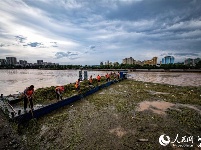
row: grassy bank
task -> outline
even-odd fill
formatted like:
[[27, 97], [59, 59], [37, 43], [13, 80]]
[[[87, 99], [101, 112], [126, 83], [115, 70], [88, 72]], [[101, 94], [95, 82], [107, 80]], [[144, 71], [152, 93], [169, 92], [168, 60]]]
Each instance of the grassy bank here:
[[[30, 121], [29, 124], [20, 130], [20, 134], [23, 138], [23, 142], [31, 149], [174, 149], [173, 144], [170, 144], [165, 147], [161, 146], [158, 141], [158, 138], [163, 134], [169, 135], [172, 142], [178, 133], [180, 142], [183, 136], [194, 136], [194, 148], [199, 144], [198, 141], [197, 136], [201, 136], [201, 87], [183, 87], [150, 83], [139, 82], [132, 80], [125, 80], [100, 91], [77, 102], [45, 116], [38, 120], [36, 125]], [[74, 85], [72, 85], [67, 88], [70, 92]], [[40, 102], [45, 100], [46, 98], [42, 99], [36, 99]], [[163, 106], [168, 104], [168, 108], [163, 108]], [[83, 83], [83, 87], [87, 86]]]

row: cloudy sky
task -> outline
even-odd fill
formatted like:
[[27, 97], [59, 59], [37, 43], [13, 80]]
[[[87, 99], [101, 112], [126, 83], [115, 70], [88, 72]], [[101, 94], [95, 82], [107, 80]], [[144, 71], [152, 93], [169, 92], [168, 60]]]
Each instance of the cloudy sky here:
[[113, 62], [117, 61], [121, 63], [123, 58], [128, 57], [132, 57], [136, 60], [146, 60], [156, 56], [158, 57], [158, 63], [165, 55], [170, 55], [174, 56], [176, 62], [180, 62], [189, 57], [194, 58], [201, 57], [201, 0], [110, 0], [21, 0], [0, 0], [0, 59], [9, 56], [13, 56], [33, 63], [40, 59], [49, 62], [54, 62], [62, 64], [77, 64], [86, 65], [99, 64], [108, 60]]

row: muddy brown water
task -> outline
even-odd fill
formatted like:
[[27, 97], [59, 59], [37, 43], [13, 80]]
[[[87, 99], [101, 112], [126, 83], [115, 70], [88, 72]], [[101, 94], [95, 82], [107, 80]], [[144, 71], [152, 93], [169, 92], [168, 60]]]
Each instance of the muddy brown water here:
[[[65, 85], [71, 83], [73, 83], [78, 79], [79, 75], [79, 70], [47, 70], [27, 69], [1, 69], [0, 72], [0, 94], [2, 94], [6, 96], [10, 94], [16, 94], [20, 92], [23, 92], [25, 88], [33, 84], [35, 87], [35, 89], [53, 86]], [[88, 71], [88, 78], [91, 74], [94, 79], [98, 74], [102, 76], [103, 76], [108, 72], [104, 71]], [[83, 79], [84, 77], [84, 69], [82, 73]]]
[[128, 74], [130, 74], [130, 76], [129, 78], [139, 81], [147, 82], [158, 83], [174, 85], [183, 86], [201, 86], [201, 73], [192, 73], [178, 72], [180, 73], [174, 72], [133, 72]]
[[[31, 85], [31, 84], [35, 85], [35, 89], [40, 88], [54, 86], [63, 85], [71, 83], [74, 83], [77, 79], [79, 74], [79, 70], [47, 70], [27, 69], [1, 69], [0, 74], [0, 94], [4, 94], [4, 96], [11, 94], [16, 94], [23, 91], [26, 87]], [[129, 75], [129, 79], [134, 79], [134, 80], [146, 82], [161, 83], [176, 85], [185, 86], [200, 86], [201, 84], [201, 73], [186, 73], [180, 72], [182, 73], [166, 72], [130, 72]], [[108, 72], [106, 71], [88, 71], [88, 78], [91, 74], [94, 79], [99, 73], [102, 77], [103, 76]]]

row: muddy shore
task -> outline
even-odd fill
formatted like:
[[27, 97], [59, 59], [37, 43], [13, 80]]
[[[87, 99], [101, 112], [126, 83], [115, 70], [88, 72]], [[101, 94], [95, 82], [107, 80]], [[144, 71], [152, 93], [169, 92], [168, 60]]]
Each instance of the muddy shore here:
[[[165, 84], [149, 83], [131, 80], [125, 80], [100, 91], [73, 104], [65, 107], [46, 116], [39, 119], [36, 123], [31, 121], [19, 129], [14, 123], [11, 129], [15, 135], [19, 137], [19, 142], [22, 146], [28, 149], [174, 149], [183, 144], [191, 144], [191, 142], [181, 143], [182, 137], [187, 136], [185, 137], [194, 136], [193, 149], [198, 149], [199, 142], [197, 137], [201, 135], [201, 86], [196, 87], [186, 86], [185, 87]], [[170, 143], [166, 146], [159, 145], [159, 137], [164, 134], [168, 135], [173, 142], [177, 135], [180, 143]], [[20, 145], [15, 149], [21, 149]], [[5, 140], [1, 137], [1, 142]]]

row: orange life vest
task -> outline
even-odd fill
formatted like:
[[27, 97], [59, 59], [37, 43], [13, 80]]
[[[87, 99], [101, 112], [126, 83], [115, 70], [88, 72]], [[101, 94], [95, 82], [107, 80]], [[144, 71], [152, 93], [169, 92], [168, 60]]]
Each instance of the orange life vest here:
[[75, 88], [78, 88], [79, 84], [79, 81], [76, 81], [75, 86]]
[[62, 92], [63, 90], [64, 92], [64, 86], [57, 86], [55, 89], [55, 91], [59, 91], [58, 90]]
[[92, 81], [93, 81], [91, 77], [90, 76], [89, 82], [92, 83]]
[[98, 80], [102, 79], [101, 78], [98, 74], [97, 79]]
[[34, 91], [35, 90], [27, 90], [26, 93], [27, 96], [31, 97]]

